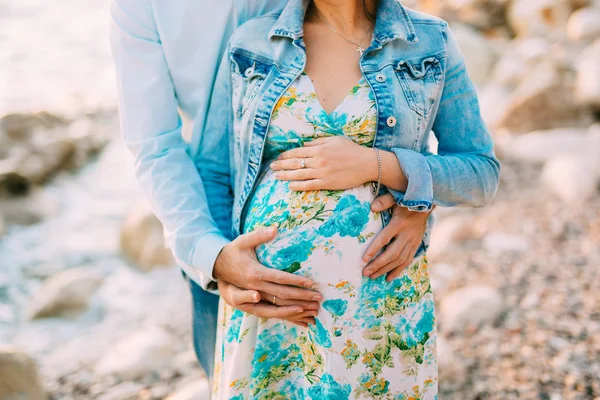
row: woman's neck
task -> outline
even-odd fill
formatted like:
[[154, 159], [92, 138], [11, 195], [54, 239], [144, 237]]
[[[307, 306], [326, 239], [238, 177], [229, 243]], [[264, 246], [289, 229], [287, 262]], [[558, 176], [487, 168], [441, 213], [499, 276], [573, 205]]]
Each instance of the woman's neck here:
[[310, 19], [318, 19], [319, 17], [341, 34], [350, 37], [357, 37], [361, 36], [372, 28], [373, 24], [367, 17], [366, 12], [370, 13], [375, 16], [375, 0], [367, 0], [367, 10], [363, 10], [363, 1], [359, 0], [314, 0], [307, 16]]

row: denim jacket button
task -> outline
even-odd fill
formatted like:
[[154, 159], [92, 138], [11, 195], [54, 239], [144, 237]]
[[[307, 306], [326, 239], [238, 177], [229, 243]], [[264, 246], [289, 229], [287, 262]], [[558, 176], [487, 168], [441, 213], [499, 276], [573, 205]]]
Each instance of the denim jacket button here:
[[253, 67], [250, 67], [246, 69], [244, 73], [246, 77], [248, 77], [252, 75], [254, 71]]
[[381, 74], [377, 74], [375, 78], [376, 80], [376, 81], [380, 82], [384, 82], [385, 80], [385, 75]]
[[391, 116], [387, 118], [387, 125], [390, 127], [394, 127], [396, 125], [397, 121], [395, 117]]

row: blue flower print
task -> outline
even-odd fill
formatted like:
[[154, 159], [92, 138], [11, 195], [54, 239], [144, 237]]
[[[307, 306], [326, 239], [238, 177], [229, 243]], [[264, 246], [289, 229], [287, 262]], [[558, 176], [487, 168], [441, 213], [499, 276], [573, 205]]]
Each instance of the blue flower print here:
[[244, 313], [236, 308], [231, 315], [230, 321], [230, 325], [227, 330], [226, 339], [230, 343], [234, 341], [241, 342], [240, 331]]
[[307, 261], [315, 246], [315, 242], [310, 238], [306, 238], [307, 235], [302, 235], [298, 241], [282, 248], [273, 255], [270, 261], [270, 267], [281, 270], [288, 270], [292, 264], [301, 263]]
[[428, 296], [418, 303], [412, 304], [400, 318], [395, 328], [405, 344], [409, 347], [413, 347], [420, 343], [422, 343], [433, 329], [435, 320], [434, 315], [434, 306], [432, 296]]
[[332, 343], [327, 330], [324, 327], [318, 318], [315, 318], [316, 324], [310, 324], [309, 327], [310, 332], [313, 339], [317, 344], [325, 348], [328, 348], [332, 346]]
[[312, 400], [348, 400], [351, 392], [351, 384], [345, 384], [341, 385], [329, 374], [324, 374], [319, 383], [314, 385], [308, 389], [308, 394]]
[[366, 201], [362, 203], [355, 195], [350, 194], [342, 196], [336, 206], [331, 216], [324, 224], [320, 226], [318, 230], [320, 234], [326, 237], [331, 237], [336, 234], [342, 237], [347, 236], [352, 237], [356, 237], [360, 236], [369, 220], [370, 204]]
[[322, 303], [323, 308], [324, 308], [334, 316], [338, 317], [343, 315], [346, 311], [348, 303], [346, 300], [340, 299], [330, 299], [332, 300], [327, 300]]

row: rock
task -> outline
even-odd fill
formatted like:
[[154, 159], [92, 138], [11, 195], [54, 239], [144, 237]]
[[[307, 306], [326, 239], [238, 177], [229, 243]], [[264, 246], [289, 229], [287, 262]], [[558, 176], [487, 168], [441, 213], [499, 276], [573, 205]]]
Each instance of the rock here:
[[32, 184], [42, 184], [56, 172], [66, 168], [75, 152], [75, 146], [73, 142], [65, 139], [60, 139], [52, 141], [48, 141], [38, 148], [17, 166], [16, 173]]
[[488, 252], [493, 254], [514, 253], [518, 253], [527, 251], [531, 248], [529, 242], [526, 238], [499, 232], [495, 232], [485, 235], [483, 242], [483, 246]]
[[7, 136], [13, 140], [20, 141], [25, 141], [29, 139], [29, 135], [34, 131], [41, 128], [50, 129], [68, 124], [68, 121], [62, 117], [46, 112], [37, 112], [39, 113], [28, 114], [16, 113], [12, 114], [8, 114], [0, 118], [0, 130], [5, 132]]
[[166, 398], [166, 400], [193, 400], [210, 399], [210, 386], [208, 380], [202, 379], [195, 382], [193, 382], [179, 389], [173, 394]]
[[148, 202], [142, 202], [134, 207], [127, 217], [121, 229], [120, 244], [121, 250], [125, 256], [135, 263], [143, 270], [147, 271], [159, 266], [170, 266], [174, 262], [170, 250], [165, 247], [163, 229], [162, 225], [152, 211]]
[[95, 399], [100, 400], [136, 400], [140, 398], [139, 394], [144, 390], [144, 386], [138, 383], [130, 382], [125, 382], [109, 389], [102, 395], [101, 395]]
[[452, 266], [448, 264], [441, 263], [439, 264], [434, 264], [430, 269], [430, 276], [432, 289], [435, 295], [439, 295], [445, 292], [452, 284], [456, 278], [456, 272]]
[[480, 85], [484, 84], [495, 61], [495, 55], [491, 47], [486, 38], [474, 29], [466, 25], [457, 23], [453, 23], [451, 26], [452, 31], [465, 57], [469, 75], [475, 84]]
[[532, 131], [562, 127], [570, 127], [589, 126], [592, 120], [591, 116], [587, 110], [581, 108], [575, 100], [574, 95], [574, 85], [563, 76], [563, 72], [555, 65], [551, 63], [541, 63], [530, 71], [513, 93], [508, 106], [498, 122], [498, 127], [513, 133], [523, 133]]
[[580, 103], [594, 108], [600, 110], [600, 75], [599, 71], [600, 59], [600, 39], [590, 46], [586, 48], [577, 61], [576, 66], [577, 74], [575, 92], [576, 98]]
[[503, 300], [500, 293], [493, 287], [479, 285], [462, 288], [447, 294], [442, 300], [440, 304], [440, 314], [441, 328], [447, 332], [467, 332], [475, 330], [484, 325], [493, 323], [497, 320], [503, 310]]
[[600, 154], [600, 134], [591, 130], [587, 131], [582, 129], [570, 128], [562, 128], [558, 129], [534, 131], [523, 135], [499, 135], [496, 139], [496, 144], [499, 152], [505, 157], [528, 163], [541, 164], [546, 162], [558, 156], [566, 154], [580, 154], [588, 152], [593, 153]]
[[18, 400], [22, 399], [33, 400], [42, 400], [46, 399], [38, 373], [37, 365], [33, 359], [26, 354], [16, 349], [4, 347], [0, 349], [0, 399], [5, 400]]
[[421, 11], [438, 16], [451, 21], [460, 21], [480, 29], [488, 29], [505, 24], [505, 17], [507, 0], [450, 0], [446, 1], [432, 0], [409, 1], [402, 2], [409, 7], [416, 8]]
[[600, 171], [598, 153], [592, 153], [588, 154], [570, 154], [555, 157], [546, 163], [542, 172], [542, 181], [546, 189], [561, 199], [564, 203], [577, 208], [581, 208], [585, 207], [588, 200], [597, 195], [597, 187], [600, 181]]
[[30, 319], [34, 319], [59, 316], [70, 316], [78, 314], [85, 310], [90, 298], [103, 282], [103, 278], [88, 268], [81, 267], [67, 270], [54, 275], [45, 281], [34, 295], [30, 302], [28, 309], [28, 315]]
[[450, 343], [444, 337], [438, 337], [437, 343], [438, 363], [438, 379], [446, 383], [453, 383], [462, 382], [466, 377], [466, 369], [463, 363], [458, 358]]
[[509, 24], [515, 33], [520, 36], [535, 35], [544, 36], [559, 31], [566, 25], [571, 13], [571, 6], [569, 2], [564, 0], [514, 0], [509, 7], [507, 16]]
[[180, 340], [173, 335], [161, 328], [157, 327], [152, 327], [147, 329], [142, 329], [127, 336], [119, 342], [100, 360], [96, 366], [95, 371], [99, 376], [116, 376], [122, 379], [128, 379], [133, 380], [141, 378], [151, 373], [156, 370], [169, 365], [177, 351]]
[[473, 218], [459, 215], [455, 215], [443, 218], [442, 218], [433, 225], [433, 231], [431, 237], [430, 245], [428, 251], [428, 259], [434, 259], [441, 255], [451, 247], [455, 243], [472, 238], [477, 237], [479, 234], [475, 228]]
[[576, 11], [570, 16], [567, 27], [567, 35], [570, 40], [577, 42], [590, 42], [599, 38], [600, 38], [600, 8], [586, 7], [587, 8], [582, 8]]
[[503, 85], [491, 84], [486, 86], [479, 92], [479, 100], [482, 117], [488, 126], [492, 128], [497, 127], [510, 102], [510, 91], [506, 89]]

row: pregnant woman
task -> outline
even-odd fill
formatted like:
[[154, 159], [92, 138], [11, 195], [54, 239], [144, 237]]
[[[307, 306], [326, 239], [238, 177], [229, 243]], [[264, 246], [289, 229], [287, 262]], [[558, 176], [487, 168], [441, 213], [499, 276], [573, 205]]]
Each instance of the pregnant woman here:
[[[200, 170], [204, 184], [219, 187], [223, 197], [208, 199], [216, 211], [222, 203], [233, 203], [232, 234], [237, 235], [268, 227], [278, 230], [272, 240], [255, 248], [258, 260], [268, 267], [309, 277], [323, 298], [319, 311], [304, 313], [295, 322], [258, 318], [233, 308], [221, 300], [212, 399], [437, 399], [436, 324], [426, 256], [429, 228], [411, 265], [396, 276], [388, 274], [393, 265], [372, 269], [364, 252], [390, 219], [389, 213], [372, 211], [371, 203], [380, 192], [390, 191], [397, 203], [414, 212], [428, 212], [435, 206], [484, 206], [493, 199], [498, 185], [500, 167], [494, 153], [492, 140], [481, 118], [476, 94], [465, 68], [463, 57], [445, 21], [407, 9], [396, 0], [290, 0], [283, 11], [250, 20], [235, 31], [228, 45], [215, 85], [202, 148], [207, 160], [217, 146], [229, 147], [229, 159], [213, 160]], [[438, 142], [437, 155], [429, 150], [429, 136], [432, 131]], [[266, 299], [275, 304], [285, 301], [276, 297]], [[237, 164], [240, 175], [230, 173]]]

